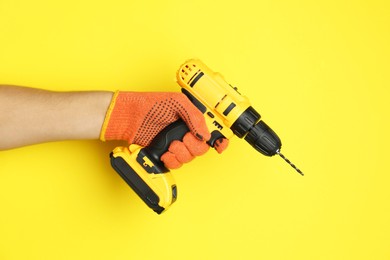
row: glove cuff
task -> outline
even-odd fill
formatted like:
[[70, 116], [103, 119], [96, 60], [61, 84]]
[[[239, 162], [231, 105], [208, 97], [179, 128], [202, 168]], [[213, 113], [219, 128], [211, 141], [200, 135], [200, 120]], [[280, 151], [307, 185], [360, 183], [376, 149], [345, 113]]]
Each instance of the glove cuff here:
[[130, 93], [126, 92], [116, 91], [113, 96], [111, 102], [107, 111], [100, 135], [100, 141], [119, 140], [126, 140], [130, 143], [134, 136], [132, 138], [128, 130], [133, 112], [131, 110], [130, 100], [128, 97]]

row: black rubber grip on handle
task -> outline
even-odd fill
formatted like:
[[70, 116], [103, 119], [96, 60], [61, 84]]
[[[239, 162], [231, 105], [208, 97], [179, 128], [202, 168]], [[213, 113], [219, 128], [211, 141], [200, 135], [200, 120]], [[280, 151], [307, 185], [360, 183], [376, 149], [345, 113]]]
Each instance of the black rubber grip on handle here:
[[162, 172], [166, 172], [168, 171], [163, 164], [160, 159], [163, 154], [168, 151], [168, 149], [173, 140], [177, 140], [181, 141], [186, 133], [190, 131], [186, 124], [183, 120], [180, 119], [172, 123], [166, 127], [160, 132], [155, 137], [150, 144], [150, 145], [142, 149], [142, 153], [148, 156], [148, 157], [158, 168], [162, 169]]

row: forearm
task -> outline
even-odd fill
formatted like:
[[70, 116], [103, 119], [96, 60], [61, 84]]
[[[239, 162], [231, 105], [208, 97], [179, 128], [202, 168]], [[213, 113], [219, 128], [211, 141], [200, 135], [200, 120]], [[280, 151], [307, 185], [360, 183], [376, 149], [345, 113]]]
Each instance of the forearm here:
[[85, 139], [99, 139], [101, 129], [107, 109], [110, 103], [113, 92], [103, 91], [67, 92], [56, 92], [30, 88], [11, 86], [0, 86], [0, 150], [13, 148], [38, 143], [53, 141]]

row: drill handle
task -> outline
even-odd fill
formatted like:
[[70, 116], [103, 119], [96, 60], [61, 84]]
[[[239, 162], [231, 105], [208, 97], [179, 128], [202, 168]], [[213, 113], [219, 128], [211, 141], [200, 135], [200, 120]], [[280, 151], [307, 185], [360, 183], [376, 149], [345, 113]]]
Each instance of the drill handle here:
[[163, 154], [168, 151], [168, 149], [173, 140], [177, 140], [181, 141], [186, 133], [190, 131], [186, 124], [183, 120], [179, 119], [166, 127], [159, 133], [156, 136], [152, 141], [149, 146], [142, 149], [145, 154], [147, 154], [148, 158], [153, 161], [153, 162], [157, 168], [161, 169], [161, 172], [168, 172], [169, 170], [165, 168], [164, 164], [162, 163], [160, 159]]

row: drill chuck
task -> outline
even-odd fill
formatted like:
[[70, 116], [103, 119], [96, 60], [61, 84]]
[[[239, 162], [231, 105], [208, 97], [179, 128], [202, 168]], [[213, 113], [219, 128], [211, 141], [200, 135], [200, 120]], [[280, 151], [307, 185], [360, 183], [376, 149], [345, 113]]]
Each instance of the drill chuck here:
[[257, 124], [252, 127], [244, 139], [250, 144], [258, 151], [264, 155], [268, 156], [272, 156], [276, 154], [281, 148], [281, 140], [271, 128], [263, 121], [259, 121]]
[[235, 135], [241, 138], [245, 137], [245, 140], [258, 151], [264, 155], [269, 156], [274, 156], [281, 147], [281, 140], [276, 134], [267, 124], [260, 120], [261, 116], [252, 106], [249, 106], [240, 116], [231, 127], [231, 129]]
[[231, 128], [234, 134], [240, 138], [244, 138], [250, 145], [263, 155], [268, 156], [272, 156], [278, 154], [282, 158], [301, 175], [304, 175], [301, 170], [296, 167], [293, 163], [283, 155], [280, 151], [282, 144], [280, 139], [278, 136], [264, 121], [260, 120], [261, 116], [253, 107], [249, 106], [238, 118], [233, 124]]

